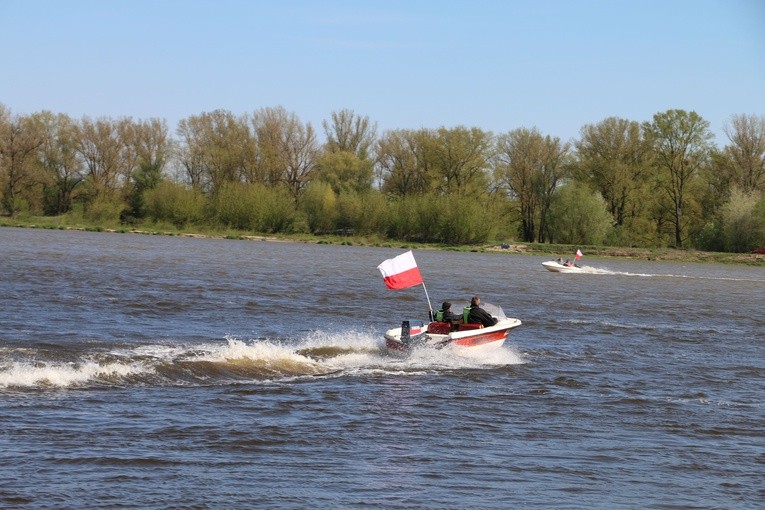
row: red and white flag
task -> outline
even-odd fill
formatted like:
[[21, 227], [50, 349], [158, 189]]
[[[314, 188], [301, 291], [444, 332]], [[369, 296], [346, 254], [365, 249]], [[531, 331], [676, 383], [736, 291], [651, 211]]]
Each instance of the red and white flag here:
[[583, 256], [583, 255], [580, 249], [577, 249], [577, 251], [575, 255], [575, 259], [578, 260]]
[[423, 280], [412, 253], [413, 252], [409, 251], [392, 259], [386, 260], [377, 267], [383, 275], [386, 286], [391, 289], [402, 289], [414, 286], [423, 283]]

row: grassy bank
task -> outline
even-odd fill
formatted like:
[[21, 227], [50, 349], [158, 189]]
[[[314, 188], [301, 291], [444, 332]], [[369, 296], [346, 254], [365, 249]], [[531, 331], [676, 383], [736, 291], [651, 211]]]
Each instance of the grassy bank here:
[[765, 266], [765, 254], [710, 252], [664, 248], [638, 248], [529, 243], [501, 243], [457, 246], [407, 242], [363, 236], [295, 234], [258, 234], [230, 229], [217, 229], [210, 227], [179, 228], [165, 224], [145, 224], [135, 228], [118, 224], [100, 224], [72, 219], [68, 217], [33, 217], [14, 219], [0, 217], [0, 227], [13, 227], [122, 233], [129, 234], [204, 237], [239, 240], [255, 240], [383, 247], [407, 249], [436, 249], [456, 251], [511, 253], [571, 258], [578, 248], [589, 258], [618, 258], [653, 261], [739, 264], [759, 266]]

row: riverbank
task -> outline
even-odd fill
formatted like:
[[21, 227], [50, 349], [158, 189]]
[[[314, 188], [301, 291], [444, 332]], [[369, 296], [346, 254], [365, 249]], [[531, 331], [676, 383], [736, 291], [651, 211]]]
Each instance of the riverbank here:
[[465, 245], [457, 246], [410, 242], [351, 235], [275, 234], [255, 235], [251, 233], [228, 229], [224, 230], [204, 229], [176, 229], [165, 225], [145, 228], [133, 228], [121, 226], [114, 227], [91, 224], [72, 223], [58, 218], [38, 218], [16, 219], [4, 218], [0, 219], [0, 227], [70, 230], [146, 235], [157, 235], [256, 241], [286, 242], [384, 247], [407, 249], [434, 249], [452, 251], [489, 252], [535, 255], [549, 255], [553, 257], [572, 258], [577, 249], [581, 249], [587, 258], [615, 258], [654, 261], [665, 261], [695, 263], [715, 263], [765, 266], [765, 254], [712, 252], [666, 248], [641, 248], [531, 243], [490, 243], [479, 245]]

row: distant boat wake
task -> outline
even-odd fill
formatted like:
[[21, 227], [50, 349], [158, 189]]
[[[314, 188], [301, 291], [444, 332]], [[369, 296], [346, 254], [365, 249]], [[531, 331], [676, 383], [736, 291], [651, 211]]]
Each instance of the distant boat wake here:
[[73, 357], [71, 348], [63, 348], [58, 353], [48, 345], [43, 349], [0, 347], [0, 393], [11, 390], [39, 390], [69, 388], [103, 388], [133, 386], [186, 386], [274, 382], [310, 378], [352, 376], [369, 374], [418, 375], [452, 370], [491, 368], [524, 363], [522, 357], [506, 346], [476, 353], [464, 348], [426, 349], [416, 350], [407, 358], [394, 358], [386, 355], [381, 335], [366, 332], [332, 333], [316, 332], [304, 339], [255, 339], [246, 341], [229, 337], [222, 342], [193, 345], [167, 344], [100, 347], [91, 344]]
[[573, 273], [565, 273], [568, 275], [581, 275], [585, 274], [594, 275], [611, 275], [616, 276], [639, 277], [653, 278], [654, 277], [676, 278], [709, 280], [732, 281], [760, 282], [765, 283], [765, 279], [739, 278], [692, 275], [657, 273], [637, 273], [611, 270], [606, 268], [599, 268], [588, 266], [581, 266], [581, 270]]
[[650, 277], [658, 275], [650, 274], [634, 273], [626, 272], [614, 271], [604, 268], [599, 268], [583, 265], [584, 266], [579, 266], [577, 271], [573, 272], [567, 272], [564, 274], [571, 275], [580, 275], [584, 274], [595, 275], [611, 275], [629, 276]]

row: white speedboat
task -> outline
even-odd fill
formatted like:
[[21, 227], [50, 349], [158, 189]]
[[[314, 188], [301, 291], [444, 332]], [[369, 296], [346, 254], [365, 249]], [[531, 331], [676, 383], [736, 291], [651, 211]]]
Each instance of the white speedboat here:
[[510, 331], [523, 323], [518, 319], [505, 317], [500, 308], [489, 305], [484, 305], [484, 309], [494, 308], [500, 312], [491, 314], [499, 319], [496, 325], [486, 327], [476, 324], [453, 323], [433, 321], [426, 324], [421, 321], [403, 321], [401, 326], [388, 330], [385, 334], [386, 346], [389, 352], [398, 353], [406, 352], [416, 347], [425, 347], [442, 348], [449, 345], [473, 348], [489, 346], [502, 346]]
[[553, 272], [570, 273], [578, 273], [584, 270], [580, 267], [573, 264], [569, 266], [559, 263], [556, 261], [548, 261], [542, 263], [543, 267], [549, 271]]

